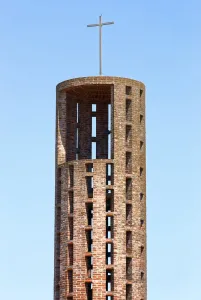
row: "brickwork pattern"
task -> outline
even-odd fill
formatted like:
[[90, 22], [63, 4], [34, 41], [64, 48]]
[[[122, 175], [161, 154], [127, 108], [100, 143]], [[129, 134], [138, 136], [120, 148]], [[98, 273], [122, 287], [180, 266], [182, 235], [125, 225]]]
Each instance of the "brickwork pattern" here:
[[[56, 133], [56, 183], [55, 206], [55, 255], [54, 300], [75, 299], [80, 300], [95, 299], [99, 300], [106, 299], [121, 300], [126, 299], [147, 300], [146, 240], [146, 151], [145, 128], [145, 87], [143, 83], [127, 78], [101, 76], [95, 77], [78, 78], [62, 82], [57, 86]], [[108, 103], [111, 103], [111, 138], [112, 150], [111, 159], [108, 159], [108, 140], [103, 136], [107, 130], [108, 110]], [[97, 103], [97, 134], [95, 138], [91, 138], [91, 122], [92, 114], [91, 107], [92, 103]], [[114, 168], [112, 175], [113, 179], [108, 187], [107, 183], [106, 164], [112, 164]], [[91, 144], [92, 140], [97, 142], [97, 159], [91, 160]], [[106, 245], [112, 245], [112, 259], [109, 265], [106, 260]], [[113, 198], [113, 208], [107, 210], [106, 205], [107, 197]], [[106, 291], [107, 277], [112, 281], [111, 291]], [[89, 224], [88, 214], [93, 207], [93, 221]], [[79, 120], [77, 120], [76, 109], [76, 103], [79, 103]], [[89, 193], [88, 183], [93, 177], [93, 185]], [[107, 227], [112, 229], [111, 237], [107, 237]], [[76, 145], [76, 132], [78, 132], [79, 145]], [[93, 164], [93, 173], [88, 168], [89, 164]], [[111, 225], [108, 225], [108, 215], [111, 220]], [[106, 196], [106, 190], [113, 191]], [[91, 283], [93, 283], [93, 288], [91, 293]]]

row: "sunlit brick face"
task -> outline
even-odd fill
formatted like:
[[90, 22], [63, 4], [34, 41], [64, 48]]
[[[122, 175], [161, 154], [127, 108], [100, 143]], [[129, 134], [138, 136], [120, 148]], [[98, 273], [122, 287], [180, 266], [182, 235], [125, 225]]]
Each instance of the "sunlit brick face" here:
[[54, 285], [54, 300], [78, 299], [83, 300], [129, 300], [133, 299], [138, 300], [147, 300], [146, 237], [146, 170], [145, 107], [145, 88], [143, 84], [134, 80], [116, 77], [109, 77], [99, 76], [73, 79], [60, 83], [57, 87], [56, 138], [56, 176], [55, 211], [55, 252]]

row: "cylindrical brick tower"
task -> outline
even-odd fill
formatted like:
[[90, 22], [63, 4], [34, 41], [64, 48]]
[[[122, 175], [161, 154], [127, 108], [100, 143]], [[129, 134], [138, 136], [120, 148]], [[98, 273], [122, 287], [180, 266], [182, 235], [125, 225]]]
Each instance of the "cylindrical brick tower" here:
[[130, 79], [115, 77], [98, 76], [72, 79], [63, 82], [57, 85], [56, 134], [56, 190], [55, 213], [55, 264], [54, 287], [54, 300], [64, 300], [68, 299], [85, 300], [89, 299], [102, 300], [108, 299], [119, 300], [147, 300], [146, 243], [146, 176], [145, 111], [145, 87], [143, 83]]

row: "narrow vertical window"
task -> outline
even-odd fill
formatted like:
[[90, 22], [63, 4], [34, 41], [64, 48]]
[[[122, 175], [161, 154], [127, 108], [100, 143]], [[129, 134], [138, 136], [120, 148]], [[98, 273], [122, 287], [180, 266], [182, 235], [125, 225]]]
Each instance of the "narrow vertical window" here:
[[71, 189], [74, 185], [74, 167], [75, 166], [71, 165], [69, 167], [69, 186]]
[[91, 176], [87, 176], [86, 179], [87, 190], [88, 198], [93, 198], [93, 177]]
[[132, 126], [128, 125], [126, 125], [126, 145], [127, 147], [131, 147], [132, 145]]
[[127, 231], [126, 234], [126, 249], [128, 254], [131, 254], [132, 252], [132, 232], [131, 231]]
[[128, 99], [126, 99], [126, 120], [130, 122], [132, 121], [132, 100]]
[[96, 104], [92, 104], [92, 112], [96, 112]]
[[92, 142], [92, 159], [96, 159], [96, 142]]
[[132, 172], [132, 152], [126, 152], [126, 173], [131, 174]]
[[92, 137], [96, 137], [96, 116], [93, 116], [92, 119]]
[[132, 300], [132, 285], [131, 284], [127, 284], [126, 287], [126, 300]]
[[68, 292], [71, 293], [73, 292], [73, 272], [74, 271], [70, 270], [68, 272]]
[[132, 93], [132, 87], [130, 86], [126, 86], [126, 90], [125, 91], [126, 95], [131, 95]]
[[130, 204], [126, 204], [126, 224], [129, 226], [133, 225], [132, 224], [132, 205]]
[[111, 104], [108, 104], [108, 159], [111, 159]]
[[132, 258], [127, 257], [126, 260], [126, 279], [129, 281], [133, 280], [132, 279]]
[[97, 123], [96, 116], [96, 111], [97, 109], [96, 104], [92, 104], [92, 127], [91, 132], [92, 130], [91, 135], [92, 140], [91, 149], [91, 157], [92, 159], [96, 159], [97, 155], [96, 152], [97, 154], [96, 148], [97, 144], [96, 146], [96, 127]]
[[113, 270], [107, 270], [106, 273], [106, 291], [110, 291], [109, 292], [114, 290], [114, 282], [113, 278], [114, 278]]
[[132, 200], [132, 179], [131, 178], [127, 178], [126, 181], [126, 199], [128, 200]]

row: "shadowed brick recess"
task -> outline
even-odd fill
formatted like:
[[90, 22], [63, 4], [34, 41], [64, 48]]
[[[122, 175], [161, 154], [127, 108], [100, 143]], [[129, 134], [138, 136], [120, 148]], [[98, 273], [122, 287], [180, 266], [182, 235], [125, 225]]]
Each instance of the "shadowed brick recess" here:
[[94, 77], [77, 78], [65, 81], [57, 85], [56, 114], [56, 181], [55, 204], [55, 251], [54, 274], [54, 300], [66, 300], [70, 299], [83, 300], [147, 300], [146, 236], [146, 151], [145, 128], [145, 87], [143, 83], [128, 78], [98, 76]]

